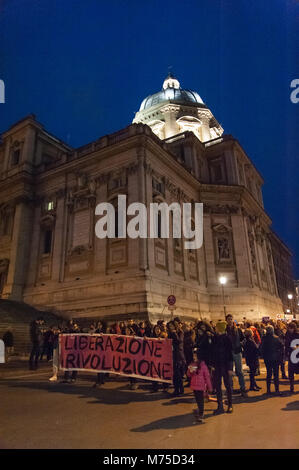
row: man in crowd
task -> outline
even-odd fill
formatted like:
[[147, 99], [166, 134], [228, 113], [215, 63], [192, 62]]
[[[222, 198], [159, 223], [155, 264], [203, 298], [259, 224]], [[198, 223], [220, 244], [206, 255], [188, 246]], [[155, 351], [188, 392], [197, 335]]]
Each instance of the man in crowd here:
[[[235, 368], [235, 372], [238, 378], [240, 389], [241, 395], [244, 397], [248, 397], [245, 386], [245, 381], [242, 366], [242, 344], [245, 339], [244, 335], [240, 328], [237, 327], [236, 323], [235, 323], [231, 314], [226, 315], [227, 326], [226, 331], [227, 335], [230, 340], [232, 345], [232, 349], [233, 363]], [[233, 389], [233, 375], [230, 376], [232, 391]]]
[[30, 335], [32, 346], [29, 361], [29, 366], [30, 370], [36, 370], [38, 367], [38, 361], [40, 356], [42, 344], [43, 344], [43, 337], [42, 326], [44, 323], [43, 317], [39, 317], [31, 323], [30, 328]]
[[232, 413], [233, 409], [232, 404], [232, 395], [231, 378], [233, 370], [233, 361], [232, 344], [226, 332], [227, 324], [225, 321], [218, 321], [215, 328], [216, 333], [213, 337], [212, 350], [212, 365], [214, 369], [214, 377], [216, 389], [216, 393], [218, 406], [214, 413], [216, 415], [224, 413], [222, 394], [222, 377], [223, 379], [227, 394], [227, 400], [228, 404], [227, 413]]

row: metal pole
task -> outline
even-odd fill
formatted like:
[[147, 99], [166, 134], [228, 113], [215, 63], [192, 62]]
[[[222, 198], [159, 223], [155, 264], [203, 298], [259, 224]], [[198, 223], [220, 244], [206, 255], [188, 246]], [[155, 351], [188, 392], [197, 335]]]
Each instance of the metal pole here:
[[221, 284], [222, 288], [222, 292], [223, 304], [224, 318], [226, 321], [226, 310], [224, 296], [224, 286], [225, 285]]

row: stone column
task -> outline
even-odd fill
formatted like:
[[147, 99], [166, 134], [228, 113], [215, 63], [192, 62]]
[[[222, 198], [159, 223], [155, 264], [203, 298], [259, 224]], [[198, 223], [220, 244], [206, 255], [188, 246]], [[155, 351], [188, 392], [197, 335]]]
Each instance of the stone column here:
[[22, 301], [23, 290], [27, 275], [28, 264], [30, 256], [30, 244], [32, 237], [32, 232], [33, 212], [32, 208], [28, 202], [19, 202], [16, 207], [15, 214], [12, 240], [11, 245], [9, 269], [8, 271], [7, 282], [3, 293], [5, 298], [8, 298], [13, 300]]
[[147, 231], [148, 238], [147, 239], [147, 250], [148, 270], [155, 270], [155, 239], [150, 237], [150, 205], [153, 201], [152, 180], [152, 169], [149, 163], [147, 163], [146, 168], [146, 172], [145, 176], [146, 180], [145, 186], [146, 190], [146, 204], [148, 212]]
[[26, 282], [26, 286], [30, 287], [35, 285], [37, 277], [38, 267], [40, 248], [40, 237], [41, 229], [40, 224], [41, 208], [40, 204], [34, 208], [34, 212], [33, 227], [31, 244], [30, 257], [29, 265], [28, 274]]
[[[95, 234], [94, 260], [95, 258], [95, 273], [105, 275], [107, 268], [107, 260], [108, 252], [107, 254], [108, 246], [108, 238], [99, 239]], [[98, 183], [96, 193], [96, 205], [102, 202], [107, 202], [107, 177], [103, 176], [98, 179]], [[99, 216], [95, 216], [95, 224], [99, 220]]]
[[23, 149], [22, 148], [21, 162], [28, 162], [32, 164], [34, 163], [34, 156], [35, 136], [35, 131], [32, 127], [28, 127], [26, 131], [25, 139]]
[[65, 194], [58, 194], [57, 201], [56, 212], [55, 229], [53, 250], [52, 259], [52, 280], [58, 282], [60, 281], [60, 276], [61, 268], [63, 260], [63, 244], [64, 226], [66, 223], [66, 218]]
[[[170, 215], [169, 222], [169, 235], [170, 235], [168, 239], [166, 239], [167, 246], [168, 264], [167, 263], [168, 269], [168, 273], [171, 277], [172, 276], [174, 275], [174, 248], [173, 227], [172, 218]], [[166, 187], [165, 193], [165, 197], [167, 204], [171, 205], [172, 201], [171, 192]]]
[[[142, 202], [141, 199], [144, 198], [144, 170], [143, 163], [144, 159], [142, 153], [138, 153], [138, 168], [133, 168], [129, 171], [128, 180], [128, 188], [127, 207], [132, 203], [138, 202]], [[144, 255], [145, 257], [144, 248], [144, 243], [145, 239], [138, 238], [134, 239], [128, 237], [127, 234], [126, 239], [128, 254], [128, 268], [136, 268], [144, 266]], [[127, 216], [127, 224], [129, 219], [134, 218], [134, 216]]]
[[175, 135], [179, 133], [179, 127], [177, 124], [176, 120], [177, 114], [179, 107], [173, 106], [168, 106], [164, 108], [161, 111], [164, 116], [165, 122], [165, 138], [167, 138]]
[[205, 142], [211, 140], [210, 130], [209, 123], [210, 118], [210, 114], [200, 109], [198, 113], [200, 119], [202, 123], [201, 130], [202, 142]]

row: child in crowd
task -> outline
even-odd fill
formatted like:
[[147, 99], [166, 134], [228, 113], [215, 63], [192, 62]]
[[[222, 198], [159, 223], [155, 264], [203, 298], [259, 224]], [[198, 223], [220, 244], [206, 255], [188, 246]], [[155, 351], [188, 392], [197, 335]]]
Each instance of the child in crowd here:
[[199, 423], [203, 423], [204, 413], [204, 394], [207, 390], [212, 392], [212, 387], [211, 380], [208, 368], [205, 362], [201, 358], [198, 350], [193, 352], [193, 360], [188, 368], [187, 375], [190, 379], [190, 388], [193, 390], [195, 399], [198, 407], [198, 410], [196, 414], [197, 420]]

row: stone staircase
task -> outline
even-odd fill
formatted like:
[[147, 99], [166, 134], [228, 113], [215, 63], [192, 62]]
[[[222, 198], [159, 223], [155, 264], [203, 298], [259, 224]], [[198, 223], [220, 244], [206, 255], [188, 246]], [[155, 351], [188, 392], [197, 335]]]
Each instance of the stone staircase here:
[[11, 328], [14, 338], [14, 355], [19, 356], [25, 356], [29, 354], [31, 348], [30, 335], [29, 331], [30, 329], [30, 323], [41, 315], [43, 317], [47, 326], [56, 325], [61, 319], [51, 312], [40, 311], [29, 305], [24, 303], [10, 300], [0, 299], [0, 336], [1, 340], [8, 328]]

